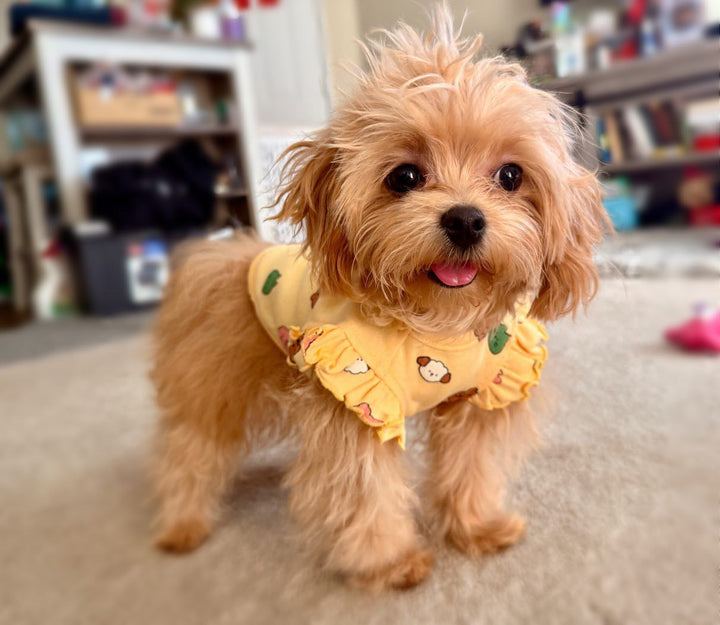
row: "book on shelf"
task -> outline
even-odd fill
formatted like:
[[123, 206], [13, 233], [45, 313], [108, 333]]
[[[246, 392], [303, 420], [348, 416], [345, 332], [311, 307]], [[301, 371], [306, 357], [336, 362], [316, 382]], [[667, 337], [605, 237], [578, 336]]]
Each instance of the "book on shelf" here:
[[657, 146], [666, 146], [678, 142], [674, 119], [669, 113], [667, 109], [663, 107], [661, 103], [656, 102], [652, 102], [639, 107], [648, 128], [652, 134], [654, 144]]
[[720, 98], [715, 97], [692, 102], [685, 108], [685, 122], [689, 138], [695, 150], [705, 152], [720, 150]]
[[601, 163], [608, 164], [611, 162], [611, 156], [608, 138], [607, 129], [604, 118], [600, 117], [596, 119], [596, 135], [599, 154], [598, 155]]
[[688, 126], [693, 129], [699, 129], [707, 131], [713, 130], [716, 132], [720, 131], [720, 98], [708, 98], [689, 103], [685, 108], [685, 121]]
[[619, 164], [630, 161], [642, 161], [680, 156], [694, 149], [700, 151], [706, 146], [716, 146], [720, 141], [720, 99], [707, 99], [682, 104], [670, 100], [650, 101], [609, 111], [599, 117], [596, 126], [600, 162], [608, 164]]
[[604, 118], [607, 135], [607, 139], [610, 155], [610, 163], [620, 163], [624, 161], [625, 156], [617, 118], [613, 113], [609, 113]]
[[623, 115], [627, 128], [628, 143], [626, 145], [626, 149], [635, 159], [645, 159], [651, 157], [656, 146], [651, 130], [648, 125], [646, 119], [640, 111], [640, 107], [634, 106], [623, 109]]
[[669, 143], [676, 145], [684, 143], [684, 133], [683, 129], [684, 125], [679, 106], [670, 101], [667, 100], [660, 103], [660, 107], [661, 117], [666, 120], [666, 123], [670, 125], [671, 139]]

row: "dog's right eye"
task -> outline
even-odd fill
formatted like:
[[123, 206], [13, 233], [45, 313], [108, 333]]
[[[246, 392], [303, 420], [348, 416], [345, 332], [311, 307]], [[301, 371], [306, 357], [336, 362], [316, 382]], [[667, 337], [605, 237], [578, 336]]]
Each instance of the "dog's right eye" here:
[[424, 176], [416, 165], [408, 164], [403, 164], [392, 170], [385, 180], [386, 186], [395, 193], [400, 194], [404, 194], [421, 186], [424, 182]]

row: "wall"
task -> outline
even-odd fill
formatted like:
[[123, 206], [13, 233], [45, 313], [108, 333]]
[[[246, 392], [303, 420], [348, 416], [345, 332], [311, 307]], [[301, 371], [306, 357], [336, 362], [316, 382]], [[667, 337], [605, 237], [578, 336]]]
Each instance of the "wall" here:
[[322, 4], [325, 36], [329, 69], [332, 85], [332, 96], [335, 103], [342, 99], [344, 93], [352, 89], [355, 81], [352, 76], [347, 70], [347, 65], [360, 65], [363, 57], [355, 40], [361, 38], [358, 4], [357, 0], [323, 0]]
[[[463, 33], [468, 34], [482, 32], [485, 36], [485, 43], [488, 49], [494, 50], [515, 40], [518, 28], [524, 23], [543, 16], [545, 12], [539, 5], [539, 0], [446, 0], [458, 21], [467, 9], [468, 16]], [[364, 35], [374, 28], [388, 28], [399, 18], [418, 28], [427, 28], [426, 10], [436, 4], [438, 0], [359, 0], [358, 7], [360, 32]], [[594, 7], [601, 5], [621, 6], [624, 0], [577, 0], [571, 3], [575, 12], [586, 13]], [[720, 0], [705, 0], [705, 13], [707, 22], [720, 22]]]
[[[438, 0], [324, 0], [325, 27], [330, 68], [333, 85], [333, 100], [336, 104], [343, 98], [343, 92], [351, 91], [355, 80], [342, 66], [348, 64], [363, 65], [362, 55], [355, 39], [365, 39], [372, 30], [379, 28], [391, 28], [401, 19], [421, 30], [429, 28], [428, 11]], [[467, 8], [468, 14], [463, 30], [464, 35], [484, 32], [486, 49], [495, 53], [500, 46], [514, 41], [519, 27], [523, 23], [544, 16], [537, 0], [447, 0], [458, 24]]]
[[244, 14], [248, 22], [249, 38], [255, 47], [252, 59], [258, 118], [262, 125], [291, 125], [312, 126], [323, 125], [331, 111], [330, 82], [322, 5], [321, 0], [285, 0], [272, 9], [255, 7]]
[[[447, 0], [458, 24], [466, 9], [468, 13], [463, 32], [468, 35], [480, 32], [484, 33], [486, 49], [496, 52], [500, 46], [514, 41], [520, 24], [543, 17], [544, 11], [540, 8], [538, 0]], [[420, 30], [426, 30], [428, 25], [427, 9], [437, 4], [436, 0], [362, 0], [358, 4], [360, 30], [364, 35], [374, 28], [390, 28], [399, 18]]]

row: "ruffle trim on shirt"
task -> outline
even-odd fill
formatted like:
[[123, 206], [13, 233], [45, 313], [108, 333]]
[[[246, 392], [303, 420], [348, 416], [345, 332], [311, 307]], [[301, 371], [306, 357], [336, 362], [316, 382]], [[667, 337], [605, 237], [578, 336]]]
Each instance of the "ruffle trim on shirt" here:
[[316, 328], [304, 330], [297, 343], [299, 350], [292, 356], [292, 361], [303, 371], [312, 367], [321, 384], [366, 424], [376, 429], [376, 433], [382, 442], [397, 438], [401, 448], [405, 448], [405, 435], [404, 416], [399, 399], [391, 389], [364, 360], [351, 343], [345, 331], [337, 326], [325, 325]]
[[531, 389], [538, 385], [541, 372], [548, 355], [547, 348], [542, 343], [549, 339], [545, 329], [539, 322], [531, 318], [526, 318], [514, 324], [512, 329], [513, 339], [507, 345], [502, 362], [492, 380], [469, 400], [481, 408], [487, 410], [493, 410], [503, 408], [514, 402], [525, 400], [529, 397]]

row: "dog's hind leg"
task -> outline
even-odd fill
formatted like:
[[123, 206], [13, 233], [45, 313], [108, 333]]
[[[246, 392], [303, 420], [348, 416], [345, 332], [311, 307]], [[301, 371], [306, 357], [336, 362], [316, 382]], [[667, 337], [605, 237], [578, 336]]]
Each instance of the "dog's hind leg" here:
[[[194, 549], [208, 536], [217, 517], [221, 498], [228, 482], [232, 477], [239, 461], [239, 452], [242, 445], [242, 433], [221, 425], [213, 432], [205, 430], [188, 421], [165, 426], [156, 461], [156, 489], [160, 499], [161, 506], [156, 544], [163, 549], [180, 552]], [[227, 414], [217, 420], [227, 420]]]
[[[242, 242], [193, 244], [186, 252], [186, 259], [172, 276], [155, 330], [156, 350], [153, 377], [162, 414], [155, 460], [155, 487], [160, 500], [159, 526], [156, 543], [165, 549], [179, 551], [192, 550], [207, 537], [218, 514], [221, 498], [239, 463], [241, 453], [249, 445], [246, 414], [250, 408], [258, 408], [264, 388], [279, 387], [283, 382], [277, 378], [289, 371], [282, 354], [269, 338], [257, 320], [247, 290], [248, 266], [261, 245], [245, 238]], [[253, 409], [252, 428], [255, 432], [277, 429], [277, 413]]]

